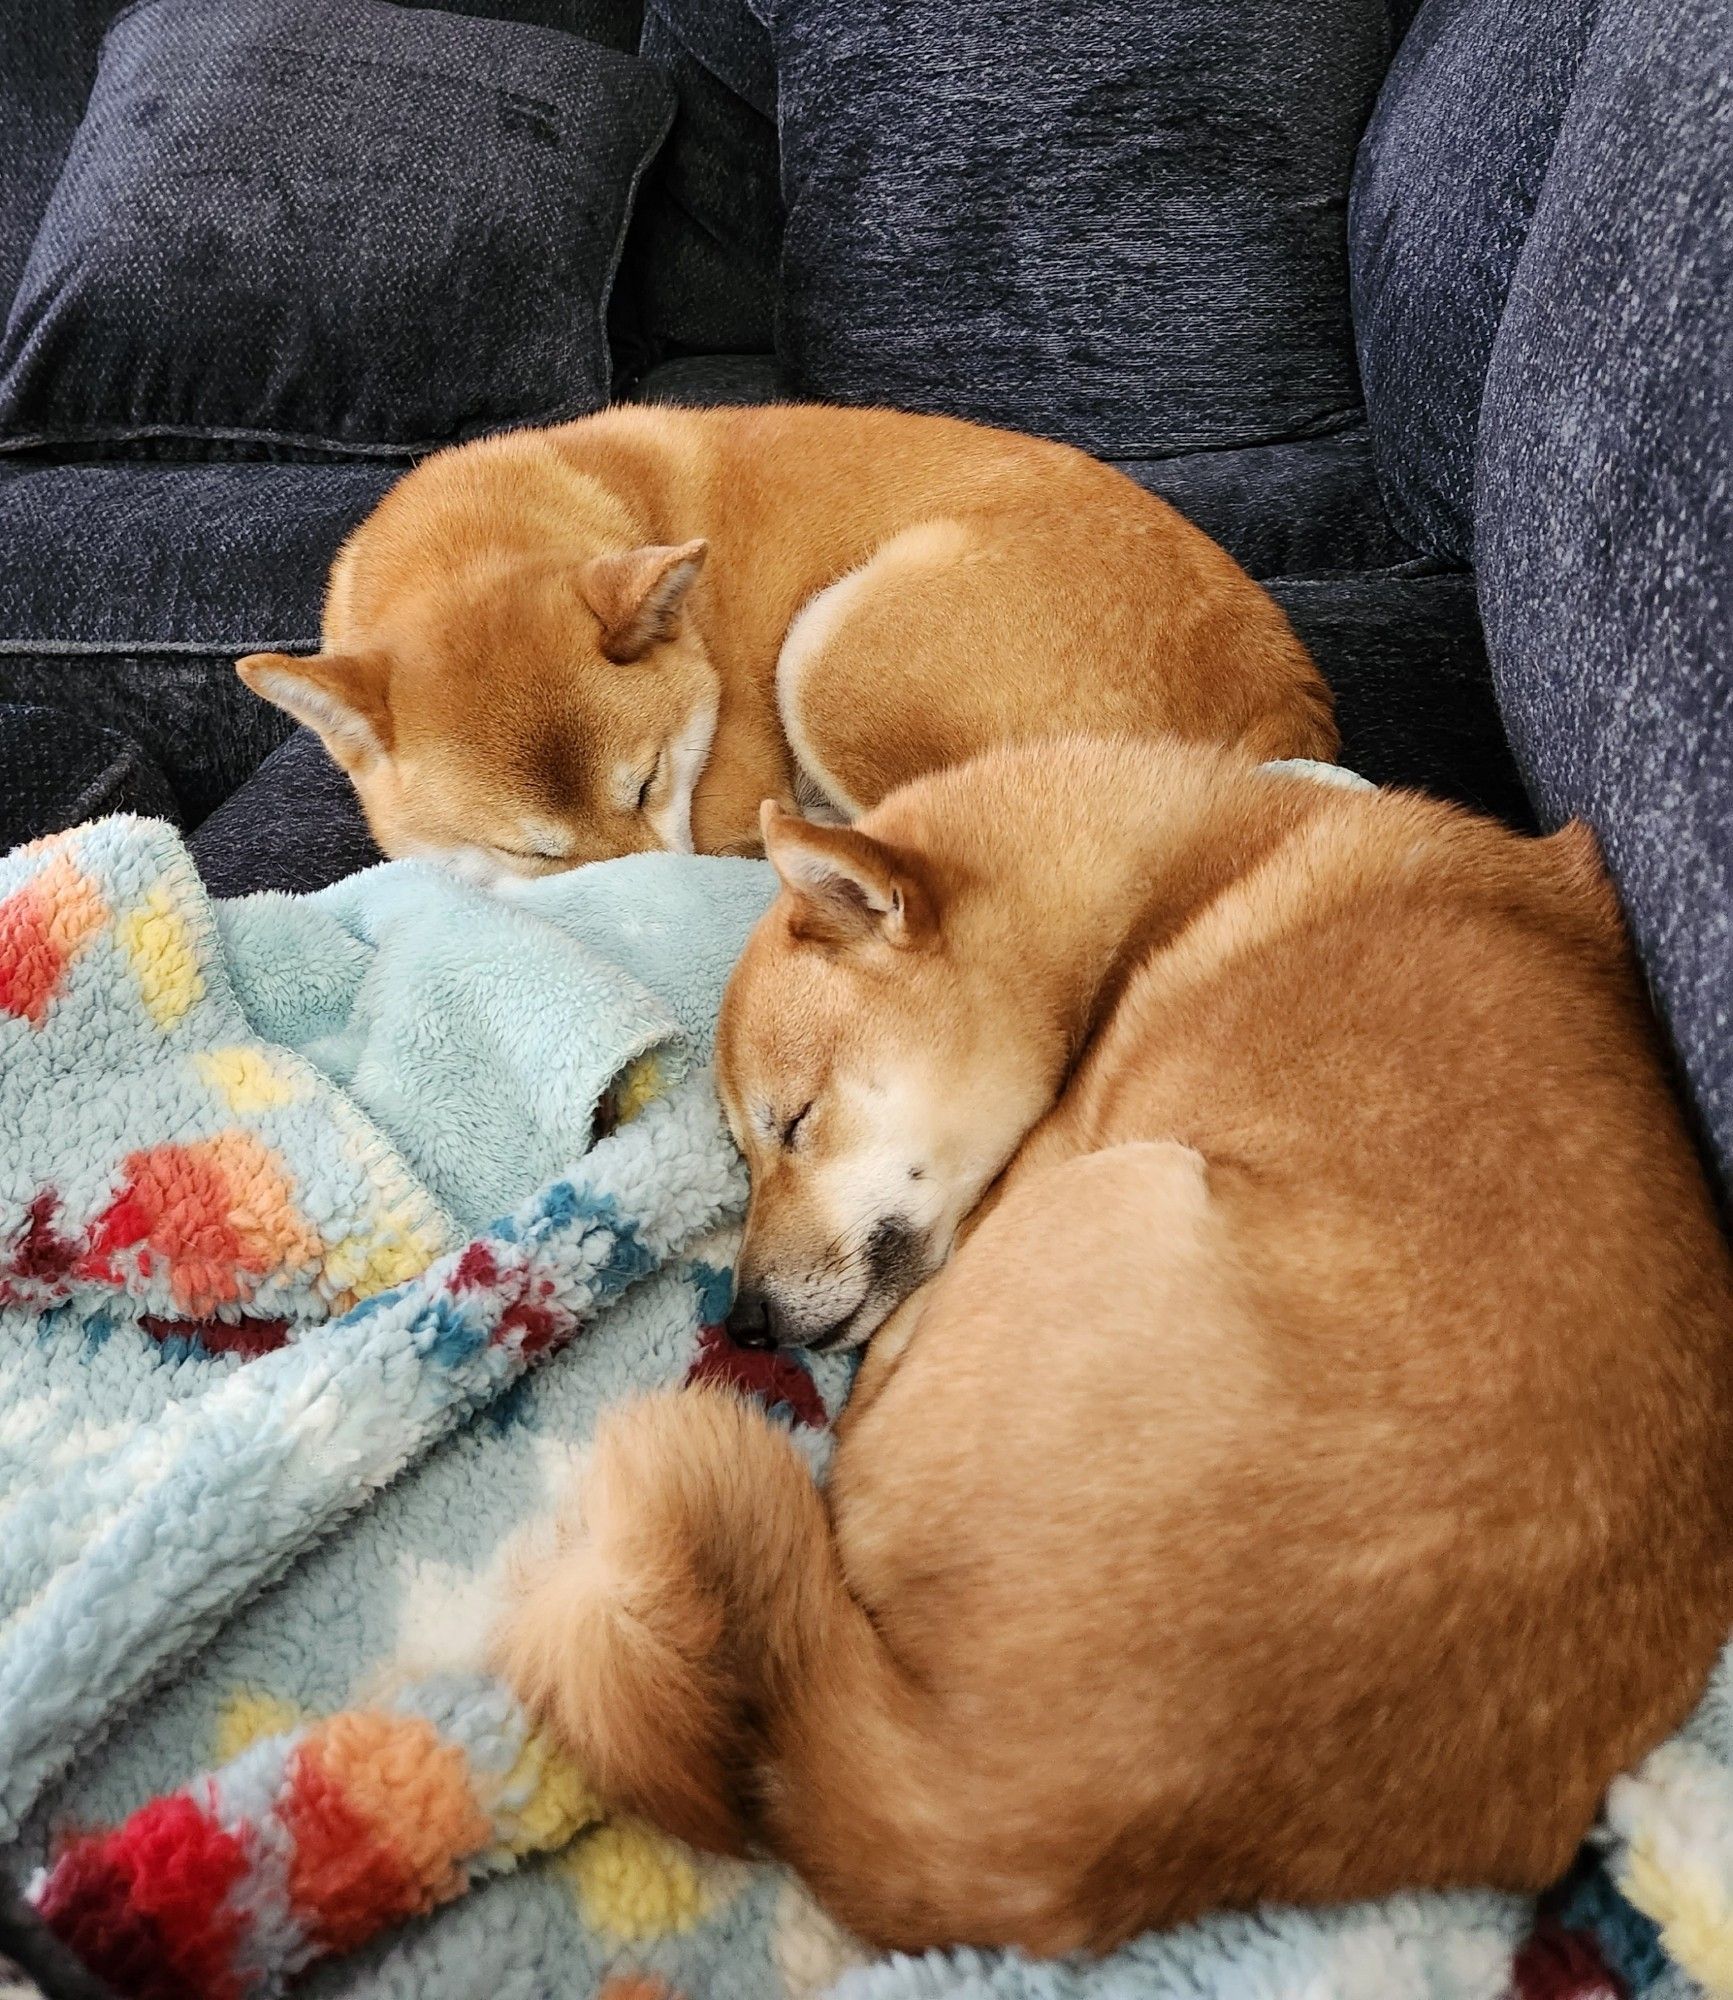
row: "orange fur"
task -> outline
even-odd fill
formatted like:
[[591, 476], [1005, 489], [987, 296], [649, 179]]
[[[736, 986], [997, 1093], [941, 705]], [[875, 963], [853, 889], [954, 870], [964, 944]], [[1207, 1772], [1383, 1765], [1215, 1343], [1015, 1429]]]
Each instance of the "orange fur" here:
[[[1320, 787], [1197, 747], [1070, 741], [999, 752], [893, 794], [845, 840], [771, 817], [769, 846], [786, 884], [730, 983], [718, 1053], [724, 1097], [754, 1183], [740, 1273], [796, 1339], [872, 1339], [822, 1496], [768, 1421], [711, 1393], [674, 1392], [614, 1417], [592, 1461], [562, 1549], [531, 1575], [497, 1642], [500, 1663], [619, 1803], [712, 1846], [761, 1846], [796, 1867], [844, 1926], [876, 1944], [1096, 1948], [1219, 1905], [1351, 1899], [1427, 1885], [1539, 1889], [1570, 1861], [1608, 1781], [1683, 1719], [1733, 1619], [1733, 1271], [1588, 834], [1532, 842], [1433, 801]], [[932, 918], [912, 931], [892, 921], [899, 883]], [[874, 1247], [888, 1218], [903, 1228], [894, 1269]]]
[[646, 847], [755, 850], [760, 799], [820, 801], [847, 817], [905, 781], [999, 742], [1072, 726], [1242, 742], [1261, 755], [1332, 756], [1337, 742], [1328, 691], [1280, 609], [1216, 544], [1121, 474], [1068, 448], [939, 417], [780, 405], [752, 410], [617, 409], [556, 429], [497, 437], [436, 455], [403, 479], [342, 549], [330, 577], [321, 656], [249, 655], [238, 667], [250, 686], [317, 730], [351, 779], [387, 853], [433, 855], [484, 879], [532, 874]]

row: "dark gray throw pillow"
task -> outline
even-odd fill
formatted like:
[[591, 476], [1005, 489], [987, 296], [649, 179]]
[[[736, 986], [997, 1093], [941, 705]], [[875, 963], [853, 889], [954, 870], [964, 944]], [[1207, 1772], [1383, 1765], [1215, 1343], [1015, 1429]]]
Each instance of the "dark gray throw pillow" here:
[[558, 420], [600, 407], [609, 397], [606, 305], [635, 186], [672, 117], [668, 85], [637, 59], [537, 25], [398, 8], [381, 0], [142, 0], [111, 25], [91, 100], [35, 243], [0, 348], [0, 446], [219, 455], [398, 456], [507, 425]]
[[1386, 0], [1012, 0], [991, 8], [944, 0], [761, 0], [775, 49], [786, 217], [778, 349], [803, 394], [948, 411], [1053, 435], [1117, 459], [1331, 430], [1358, 401], [1346, 290], [1344, 213], [1354, 149], [1388, 52]]

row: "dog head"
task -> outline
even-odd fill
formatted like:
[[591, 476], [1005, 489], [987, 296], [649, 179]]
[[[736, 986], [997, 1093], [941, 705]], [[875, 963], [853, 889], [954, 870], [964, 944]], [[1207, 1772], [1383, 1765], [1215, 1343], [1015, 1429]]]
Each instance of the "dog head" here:
[[[354, 784], [378, 844], [391, 857], [423, 856], [484, 885], [650, 848], [691, 852], [691, 796], [708, 756], [717, 710], [717, 678], [689, 615], [689, 595], [703, 565], [706, 544], [631, 545], [614, 522], [589, 523], [574, 509], [554, 528], [479, 482], [467, 516], [455, 508], [450, 468], [436, 459], [407, 478], [339, 554], [326, 603], [324, 651], [311, 659], [264, 652], [238, 661], [239, 674], [253, 690], [314, 730]], [[416, 488], [439, 468], [443, 477], [431, 497]]]
[[766, 804], [761, 822], [767, 852], [781, 879], [781, 894], [755, 930], [726, 992], [717, 1042], [719, 1082], [730, 1125], [751, 1170], [751, 1204], [737, 1272], [736, 1332], [750, 1341], [835, 1348], [864, 1342], [902, 1297], [945, 1261], [957, 1229], [1052, 1099], [1064, 1058], [1050, 1020], [1034, 995], [1008, 991], [991, 954], [975, 947], [992, 929], [991, 890], [951, 876], [934, 856], [875, 832], [894, 807], [881, 808], [856, 828], [811, 825]]

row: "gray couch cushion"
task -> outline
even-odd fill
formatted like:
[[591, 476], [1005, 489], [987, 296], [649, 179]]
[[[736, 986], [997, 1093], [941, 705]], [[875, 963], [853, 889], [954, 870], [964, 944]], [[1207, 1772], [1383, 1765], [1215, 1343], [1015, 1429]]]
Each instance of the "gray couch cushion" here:
[[121, 811], [174, 819], [180, 810], [171, 788], [139, 745], [124, 734], [59, 709], [0, 701], [0, 853], [15, 844]]
[[982, 8], [945, 0], [768, 0], [778, 79], [786, 224], [779, 348], [803, 394], [951, 412], [1066, 439], [1115, 460], [1328, 431], [1358, 402], [1346, 294], [1344, 213], [1353, 152], [1388, 54], [1384, 0], [1082, 0], [1064, 8], [1039, 0]]
[[1121, 469], [1148, 490], [1165, 499], [1226, 548], [1255, 578], [1382, 570], [1412, 561], [1415, 552], [1391, 529], [1374, 477], [1369, 439], [1363, 423], [1321, 437], [1280, 443], [1121, 461]]
[[519, 21], [538, 26], [556, 28], [613, 49], [629, 53], [636, 48], [641, 25], [642, 0], [397, 0], [397, 4], [486, 18]]
[[789, 399], [789, 381], [772, 354], [726, 353], [688, 355], [665, 360], [646, 372], [635, 385], [630, 401], [699, 407], [760, 405]]
[[296, 730], [265, 761], [245, 785], [207, 817], [190, 839], [189, 846], [207, 889], [215, 896], [239, 896], [270, 889], [293, 893], [316, 890], [381, 860], [347, 776], [331, 761], [318, 738], [305, 728]]
[[1426, 0], [1394, 60], [1360, 149], [1350, 207], [1350, 252], [1360, 369], [1386, 498], [1397, 527], [1422, 550], [1463, 562], [1470, 558], [1475, 434], [1485, 374], [1505, 298], [1600, 0]]
[[1491, 658], [1517, 757], [1547, 820], [1584, 814], [1598, 830], [1726, 1189], [1733, 1184], [1733, 388], [1728, 313], [1733, 277], [1733, 0], [1672, 0], [1662, 24], [1650, 0], [1606, 0], [1528, 236], [1491, 363], [1481, 421], [1476, 544]]
[[232, 670], [238, 652], [316, 647], [326, 571], [342, 537], [375, 505], [395, 475], [370, 466], [229, 465], [56, 467], [0, 473], [0, 701], [51, 707], [134, 740], [173, 786], [181, 818], [193, 824], [246, 778], [290, 730], [288, 719], [245, 689]]
[[109, 30], [91, 100], [28, 261], [0, 348], [0, 440], [11, 448], [225, 455], [402, 455], [513, 422], [554, 421], [604, 404], [611, 380], [604, 314], [634, 189], [673, 112], [666, 83], [636, 59], [545, 28], [355, 0], [139, 0]]
[[1342, 739], [1342, 761], [1377, 783], [1420, 789], [1492, 813], [1521, 828], [1533, 826], [1532, 810], [1507, 742], [1486, 659], [1473, 577], [1417, 565], [1407, 571], [1273, 578], [1267, 586], [1307, 645], [1333, 691]]

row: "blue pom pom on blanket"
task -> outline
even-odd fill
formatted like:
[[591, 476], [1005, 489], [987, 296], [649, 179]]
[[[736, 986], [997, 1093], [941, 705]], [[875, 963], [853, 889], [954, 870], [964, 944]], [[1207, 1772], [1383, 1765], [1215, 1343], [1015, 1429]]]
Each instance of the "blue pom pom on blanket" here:
[[[246, 1997], [278, 1990], [458, 2000], [601, 1993], [622, 1972], [656, 1971], [694, 1999], [835, 1993], [854, 2000], [1500, 1999], [1617, 1990], [1690, 1993], [1648, 1924], [1591, 1868], [1537, 1936], [1529, 1906], [1497, 1896], [1405, 1897], [1353, 1910], [1217, 1918], [1083, 1966], [962, 1952], [865, 1965], [786, 1876], [697, 1858], [639, 1826], [601, 1822], [581, 1782], [480, 1668], [510, 1552], [547, 1512], [604, 1405], [640, 1387], [719, 1376], [767, 1398], [822, 1470], [827, 1422], [847, 1392], [844, 1363], [741, 1356], [718, 1331], [744, 1181], [703, 1070], [725, 973], [773, 886], [762, 864], [650, 855], [550, 878], [504, 905], [407, 863], [372, 870], [317, 896], [211, 904], [167, 827], [117, 819], [0, 861], [0, 1832], [13, 1868], [40, 1867], [39, 1906], [128, 1992]], [[1613, 1794], [1609, 1835], [1620, 1874], [1700, 1980], [1733, 1989], [1733, 1734], [1725, 1671], [1694, 1724]]]

